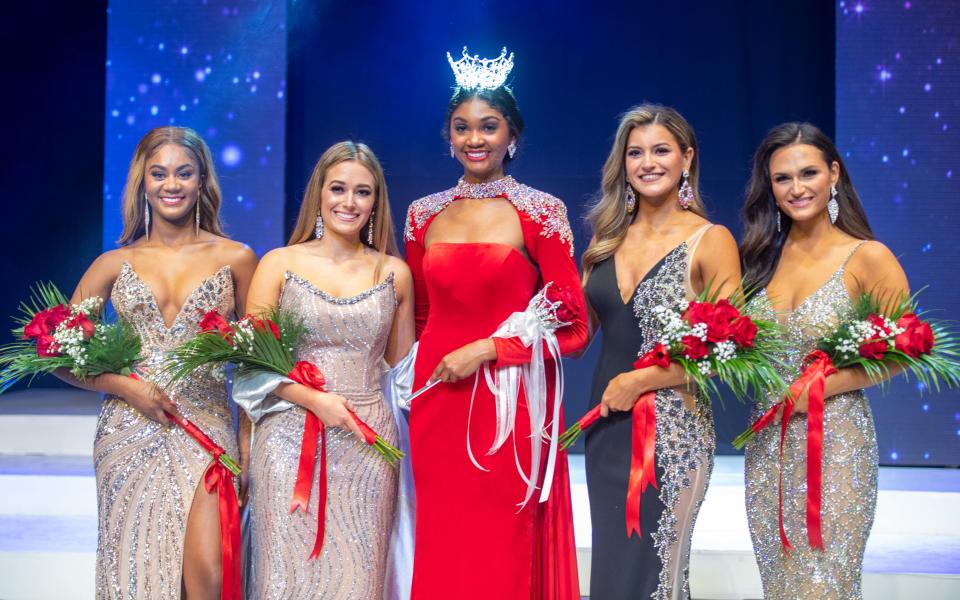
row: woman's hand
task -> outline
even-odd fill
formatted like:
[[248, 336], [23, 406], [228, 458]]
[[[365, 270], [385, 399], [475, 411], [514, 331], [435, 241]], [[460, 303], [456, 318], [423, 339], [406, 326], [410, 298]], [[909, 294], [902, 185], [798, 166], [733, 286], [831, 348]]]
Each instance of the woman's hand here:
[[634, 370], [615, 376], [608, 384], [601, 398], [601, 416], [606, 417], [612, 412], [630, 411], [642, 393], [646, 391], [642, 376], [643, 370]]
[[496, 358], [496, 350], [492, 339], [487, 338], [472, 342], [444, 356], [429, 379], [431, 382], [437, 380], [450, 383], [459, 381], [474, 374], [483, 363]]
[[363, 439], [363, 435], [351, 414], [355, 411], [349, 401], [344, 397], [338, 394], [317, 391], [312, 389], [309, 410], [327, 427], [336, 427], [352, 431], [358, 438]]
[[176, 406], [164, 391], [153, 383], [145, 380], [129, 378], [125, 380], [119, 394], [121, 398], [147, 418], [166, 426], [170, 425], [172, 421], [164, 412], [168, 412], [176, 416], [180, 416]]

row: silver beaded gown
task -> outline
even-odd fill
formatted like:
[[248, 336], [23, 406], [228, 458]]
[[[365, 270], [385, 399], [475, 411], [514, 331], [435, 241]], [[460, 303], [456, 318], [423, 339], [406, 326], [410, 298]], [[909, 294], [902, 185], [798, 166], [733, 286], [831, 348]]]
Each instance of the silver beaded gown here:
[[[98, 500], [98, 539], [96, 569], [96, 598], [101, 599], [151, 599], [180, 597], [184, 534], [194, 494], [212, 457], [177, 426], [165, 427], [143, 416], [120, 398], [107, 396], [101, 408], [94, 444], [94, 459]], [[223, 379], [213, 371], [198, 372], [170, 386], [157, 372], [165, 353], [198, 334], [201, 314], [214, 309], [227, 316], [234, 311], [234, 286], [230, 268], [226, 265], [206, 279], [188, 297], [170, 328], [166, 326], [152, 291], [139, 277], [129, 263], [124, 263], [111, 291], [111, 300], [119, 316], [135, 327], [142, 341], [142, 357], [137, 373], [144, 379], [158, 382], [182, 413], [234, 457], [238, 456], [232, 417]]]
[[[806, 414], [794, 414], [788, 427], [783, 460], [783, 498], [784, 526], [788, 538], [796, 550], [788, 555], [782, 550], [778, 526], [778, 475], [780, 426], [771, 426], [757, 434], [745, 450], [746, 504], [749, 525], [766, 600], [852, 600], [862, 598], [861, 571], [865, 547], [874, 518], [877, 494], [878, 450], [872, 414], [864, 392], [858, 390], [827, 398], [825, 403], [822, 475], [822, 531], [825, 551], [810, 549], [806, 526]], [[788, 382], [799, 376], [802, 359], [815, 348], [816, 339], [853, 308], [843, 281], [846, 264], [861, 242], [850, 253], [830, 279], [781, 321], [787, 327], [790, 350], [784, 359], [788, 369], [781, 373]], [[750, 302], [763, 318], [772, 319], [776, 316], [764, 289]], [[766, 398], [756, 407], [753, 417], [757, 418], [779, 398]]]
[[[318, 559], [308, 561], [317, 533], [317, 463], [307, 513], [289, 511], [297, 472], [305, 415], [304, 409], [296, 406], [266, 415], [256, 425], [252, 442], [250, 484], [251, 570], [247, 593], [250, 598], [269, 600], [320, 598], [327, 600], [380, 600], [383, 595], [388, 550], [397, 494], [397, 472], [370, 447], [348, 430], [327, 429], [327, 500], [323, 549]], [[280, 301], [280, 308], [293, 311], [304, 318], [309, 330], [296, 350], [297, 359], [313, 362], [326, 376], [328, 391], [346, 396], [359, 417], [393, 445], [397, 444], [397, 427], [380, 385], [385, 368], [383, 357], [397, 304], [392, 275], [371, 289], [350, 298], [333, 297], [297, 275], [287, 271]]]

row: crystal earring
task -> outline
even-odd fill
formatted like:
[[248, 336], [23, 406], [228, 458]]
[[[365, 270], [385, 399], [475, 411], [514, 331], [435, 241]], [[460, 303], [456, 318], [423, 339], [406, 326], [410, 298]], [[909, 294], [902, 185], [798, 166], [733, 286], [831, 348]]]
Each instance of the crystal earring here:
[[451, 158], [455, 158], [455, 151], [454, 146], [451, 142], [449, 148], [450, 156]]
[[321, 239], [324, 233], [324, 227], [321, 214], [318, 210], [317, 217], [315, 228], [315, 239]]
[[632, 187], [629, 183], [626, 183], [626, 186], [624, 198], [625, 209], [628, 214], [632, 214], [636, 208], [636, 196], [634, 191]]
[[508, 146], [507, 148], [508, 154], [511, 159], [513, 158], [516, 152], [517, 148], [515, 144], [516, 143], [511, 142]]
[[144, 206], [144, 221], [145, 235], [147, 240], [149, 240], [150, 230], [150, 208], [147, 194], [145, 191], [144, 196], [145, 203]]
[[368, 245], [372, 247], [374, 243], [374, 219], [375, 213], [372, 211], [368, 220], [368, 232], [367, 239]]
[[827, 204], [827, 210], [831, 223], [836, 223], [839, 213], [839, 204], [837, 200], [838, 191], [834, 184], [831, 188], [831, 197]]
[[694, 198], [694, 193], [692, 187], [689, 183], [689, 171], [685, 169], [682, 173], [682, 181], [678, 195], [678, 202], [681, 208], [685, 210], [689, 208]]
[[200, 225], [200, 200], [199, 197], [196, 204], [195, 219], [195, 236], [199, 237]]
[[781, 212], [777, 207], [776, 220], [776, 229], [779, 234], [782, 230], [781, 225]]

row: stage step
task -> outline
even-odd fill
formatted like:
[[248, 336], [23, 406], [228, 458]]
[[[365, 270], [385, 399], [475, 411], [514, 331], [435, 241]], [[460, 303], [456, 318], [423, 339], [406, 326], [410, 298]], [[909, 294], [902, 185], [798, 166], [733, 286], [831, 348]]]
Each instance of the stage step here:
[[[0, 574], [0, 600], [93, 599], [96, 538], [96, 495], [91, 453], [99, 402], [96, 394], [66, 390], [33, 390], [0, 397]], [[943, 469], [883, 468], [880, 472], [880, 489], [876, 519], [865, 557], [864, 593], [869, 600], [960, 599], [960, 491], [960, 471]], [[691, 588], [694, 599], [759, 599], [763, 594], [748, 532], [743, 500], [743, 462], [741, 457], [718, 457], [693, 539], [691, 562]], [[583, 457], [577, 454], [570, 457], [575, 532], [582, 593], [588, 595], [591, 533]]]

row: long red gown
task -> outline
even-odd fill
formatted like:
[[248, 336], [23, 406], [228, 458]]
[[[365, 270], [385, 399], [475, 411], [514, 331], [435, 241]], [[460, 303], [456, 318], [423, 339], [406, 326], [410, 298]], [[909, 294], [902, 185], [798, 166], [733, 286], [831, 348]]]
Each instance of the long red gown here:
[[[526, 489], [515, 464], [530, 464], [529, 419], [521, 387], [514, 436], [497, 453], [486, 456], [495, 434], [495, 403], [480, 374], [469, 432], [475, 456], [488, 471], [480, 470], [469, 461], [466, 445], [468, 414], [474, 376], [454, 384], [439, 384], [413, 401], [410, 418], [411, 455], [417, 499], [412, 600], [471, 599], [570, 600], [579, 598], [568, 469], [565, 454], [560, 452], [549, 501], [538, 504], [538, 492], [522, 510], [518, 509]], [[457, 187], [417, 200], [409, 209], [406, 225], [406, 254], [415, 281], [417, 333], [420, 343], [415, 368], [414, 390], [422, 387], [444, 355], [474, 340], [489, 337], [511, 313], [524, 310], [532, 296], [547, 282], [570, 291], [577, 317], [572, 324], [556, 331], [562, 354], [578, 351], [587, 341], [586, 309], [572, 252], [572, 237], [562, 201], [506, 178], [493, 183], [472, 185], [460, 182]], [[425, 249], [424, 236], [433, 218], [456, 198], [505, 197], [517, 208], [529, 260], [512, 246], [494, 243], [432, 243]], [[530, 360], [531, 351], [516, 338], [494, 338], [497, 352], [496, 366], [523, 364]], [[553, 397], [553, 363], [548, 364], [548, 399]]]

